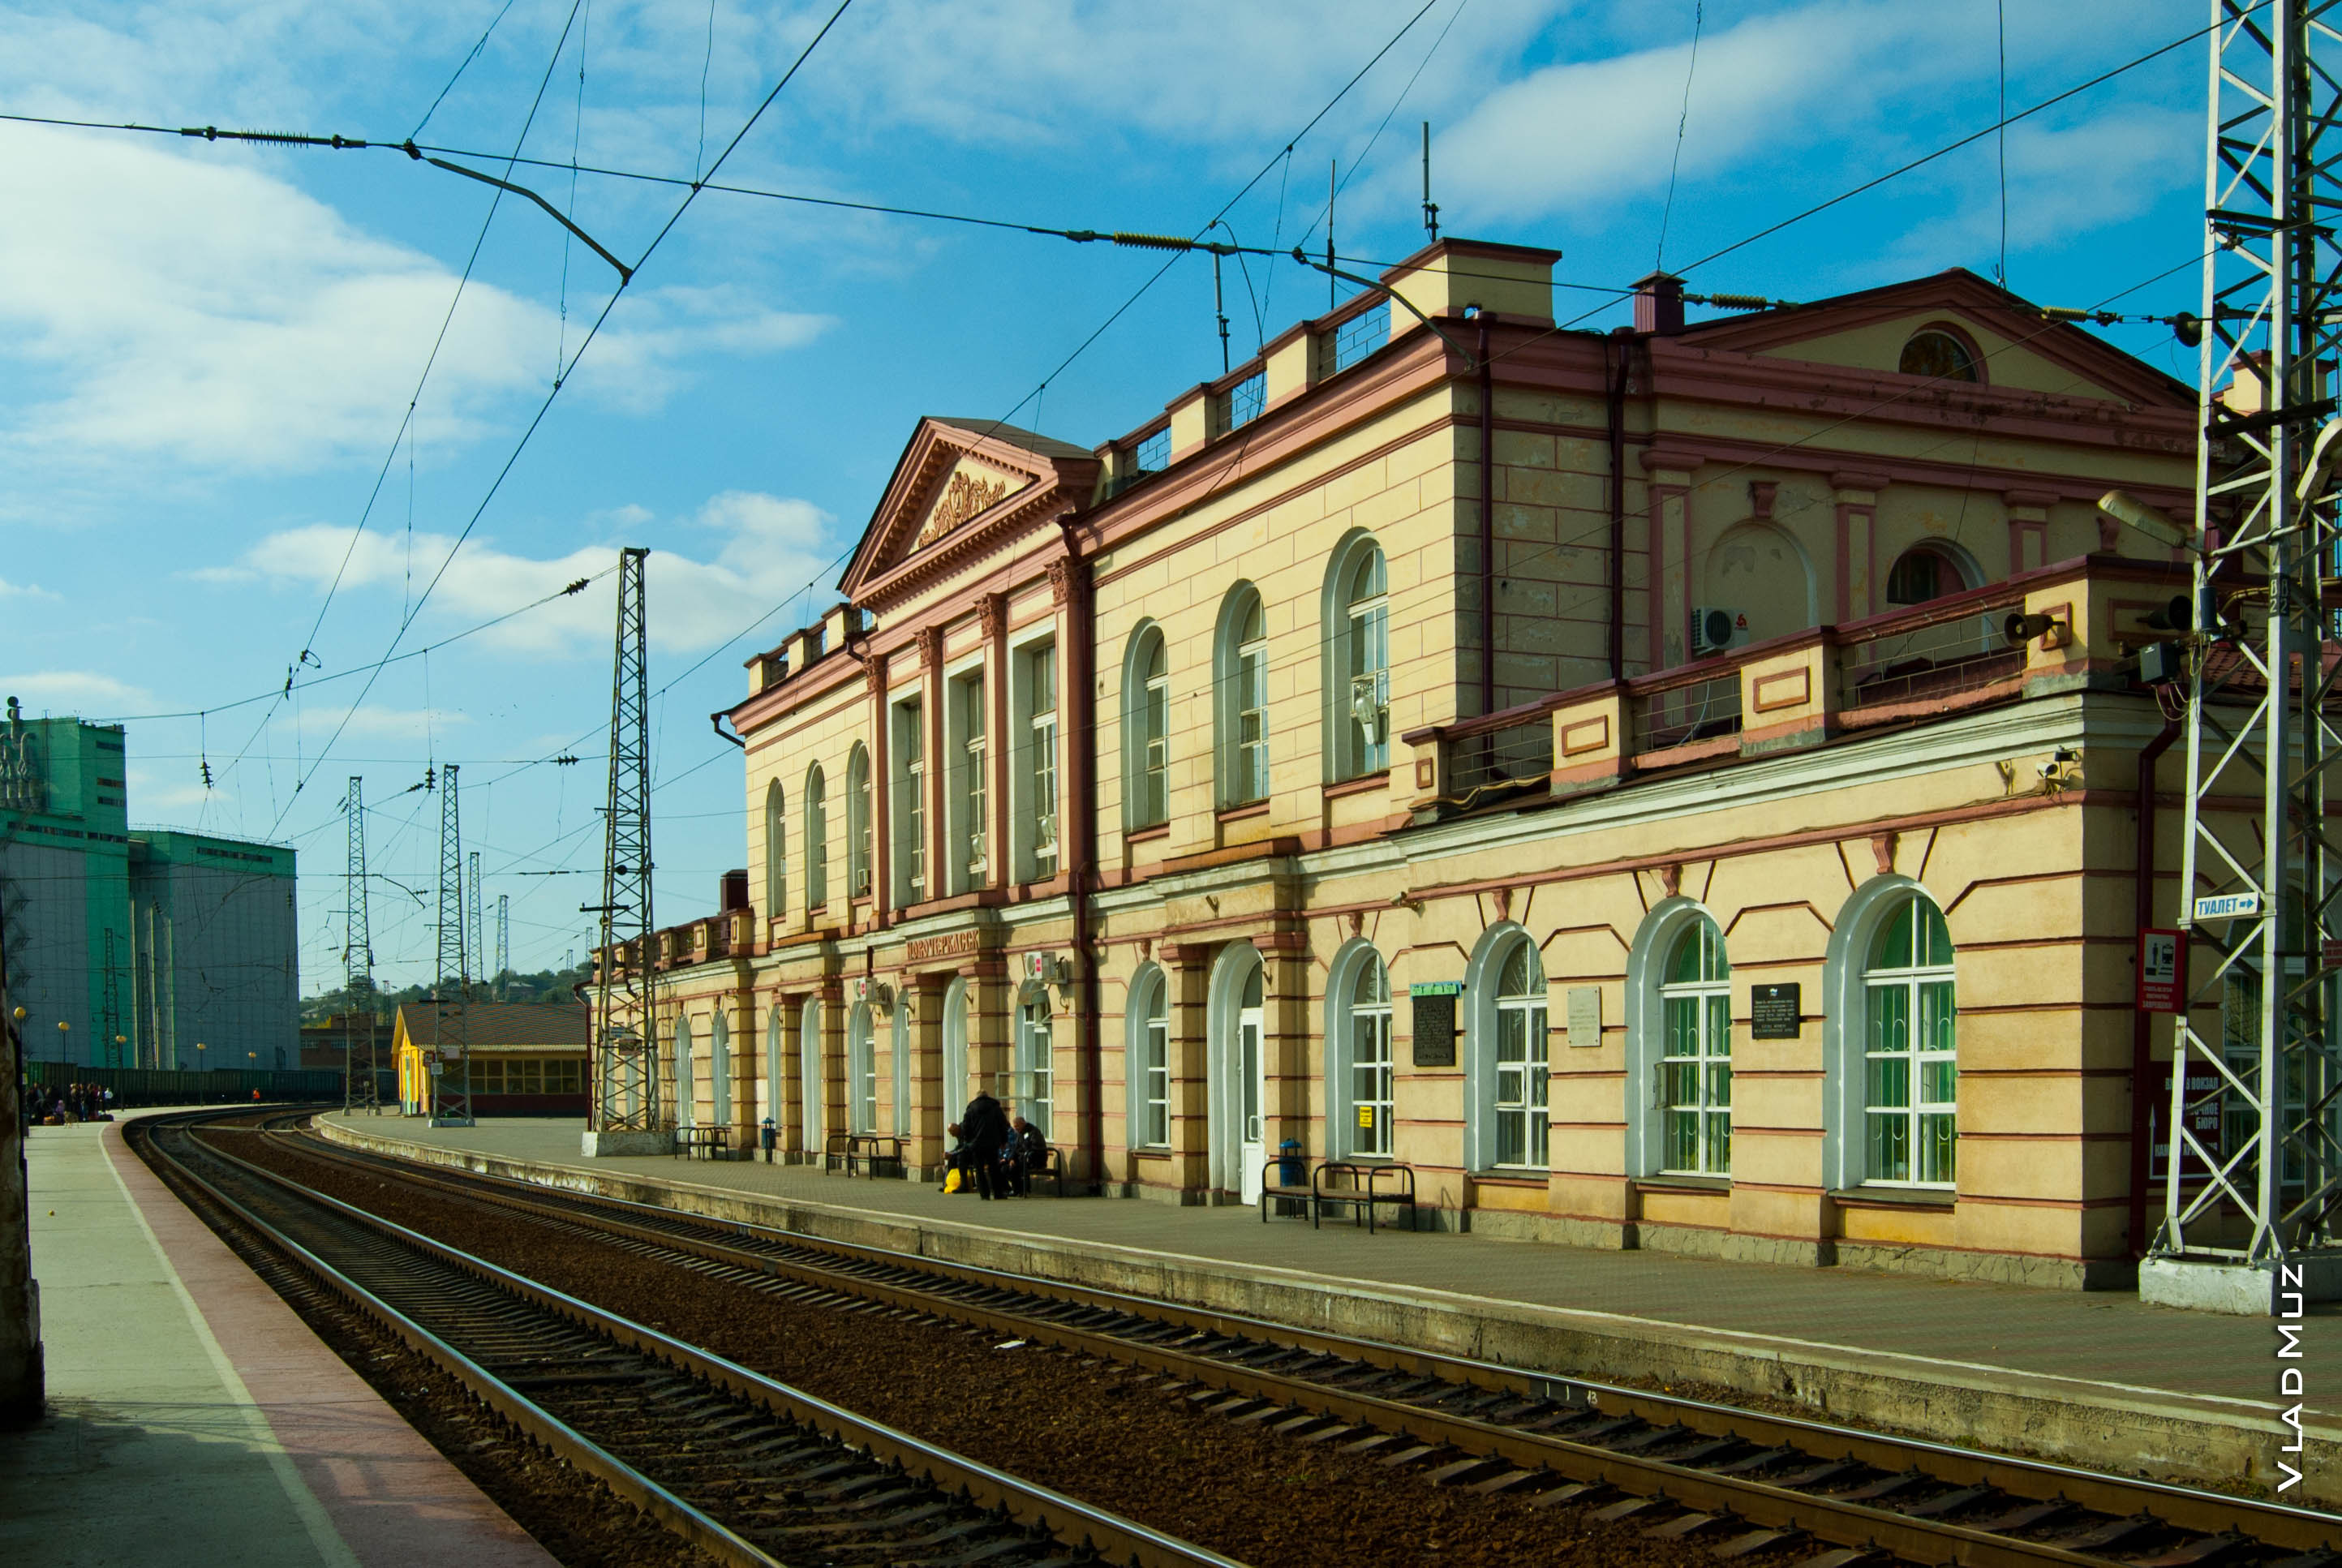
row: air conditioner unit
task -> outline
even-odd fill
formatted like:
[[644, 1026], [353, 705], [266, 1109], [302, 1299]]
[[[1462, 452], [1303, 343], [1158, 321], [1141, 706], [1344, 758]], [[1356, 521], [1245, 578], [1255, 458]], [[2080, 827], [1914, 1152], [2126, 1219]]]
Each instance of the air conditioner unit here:
[[1350, 712], [1368, 745], [1386, 744], [1388, 711], [1384, 687], [1385, 677], [1378, 674], [1356, 674], [1351, 678]]
[[1056, 844], [1056, 825], [1054, 814], [1041, 814], [1036, 819], [1035, 838], [1036, 854], [1055, 854]]
[[869, 997], [876, 1008], [882, 1012], [890, 1012], [895, 1004], [895, 993], [892, 986], [884, 983], [875, 983], [870, 986]]
[[970, 834], [967, 868], [972, 874], [981, 874], [988, 869], [988, 862], [986, 834], [980, 830]]
[[853, 897], [856, 899], [864, 899], [871, 896], [872, 889], [871, 874], [866, 869], [855, 873]]
[[1750, 640], [1746, 614], [1740, 609], [1715, 606], [1694, 606], [1690, 612], [1689, 640], [1692, 656], [1696, 658], [1715, 655], [1746, 644]]

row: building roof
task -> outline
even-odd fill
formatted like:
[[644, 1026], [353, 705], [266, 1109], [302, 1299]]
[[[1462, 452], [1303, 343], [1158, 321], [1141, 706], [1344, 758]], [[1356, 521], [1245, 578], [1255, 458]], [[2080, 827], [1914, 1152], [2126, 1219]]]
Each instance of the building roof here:
[[964, 417], [927, 415], [934, 423], [959, 429], [1027, 450], [1039, 455], [1079, 460], [1095, 457], [1094, 450], [1024, 428], [1005, 424], [991, 416]]
[[[585, 1049], [589, 1038], [590, 1015], [584, 1004], [509, 1004], [474, 1002], [465, 1009], [465, 1040], [471, 1046], [511, 1046]], [[428, 1001], [401, 1004], [398, 1013], [398, 1031], [409, 1044], [426, 1046], [439, 1044], [440, 1008]]]

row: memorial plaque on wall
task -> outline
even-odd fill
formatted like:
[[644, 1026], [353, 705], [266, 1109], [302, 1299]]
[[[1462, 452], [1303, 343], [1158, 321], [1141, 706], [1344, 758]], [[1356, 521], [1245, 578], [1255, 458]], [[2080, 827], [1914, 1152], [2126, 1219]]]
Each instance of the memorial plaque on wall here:
[[1456, 1063], [1456, 1009], [1462, 989], [1461, 982], [1434, 982], [1411, 984], [1409, 989], [1412, 1004], [1412, 1064], [1416, 1067], [1453, 1067]]
[[1571, 987], [1566, 994], [1568, 1044], [1571, 1048], [1597, 1048], [1602, 1043], [1602, 992], [1598, 986]]
[[1801, 988], [1798, 983], [1754, 985], [1751, 996], [1751, 1037], [1755, 1039], [1797, 1039], [1801, 1034]]

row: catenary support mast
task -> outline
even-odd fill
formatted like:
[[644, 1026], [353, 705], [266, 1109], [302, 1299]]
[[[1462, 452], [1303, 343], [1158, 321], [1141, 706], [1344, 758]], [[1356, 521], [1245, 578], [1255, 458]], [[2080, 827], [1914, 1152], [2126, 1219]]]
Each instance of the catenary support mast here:
[[437, 973], [434, 997], [438, 1071], [431, 1085], [434, 1099], [433, 1125], [466, 1126], [473, 1124], [469, 1089], [467, 1008], [470, 994], [469, 955], [466, 950], [457, 764], [442, 766], [437, 783], [442, 794], [442, 834], [437, 912]]
[[2330, 480], [2306, 484], [2317, 429], [2335, 416], [2334, 364], [2342, 351], [2342, 252], [2333, 229], [2342, 199], [2331, 161], [2341, 152], [2341, 39], [2326, 15], [2333, 0], [2213, 0], [2209, 116], [2194, 619], [2187, 648], [2187, 792], [2180, 913], [2194, 938], [2188, 1010], [2178, 1016], [2166, 1134], [2165, 1216], [2142, 1277], [2142, 1295], [2244, 1312], [2271, 1312], [2274, 1290], [2342, 1264], [2342, 1150], [2333, 1030], [2342, 925], [2334, 884], [2342, 868], [2327, 818], [2327, 774], [2342, 757], [2330, 704], [2332, 616], [2321, 595], [2337, 557], [2336, 503]]
[[487, 957], [488, 950], [485, 942], [479, 852], [473, 850], [467, 855], [465, 884], [465, 952], [468, 961], [467, 978], [484, 983], [490, 977], [476, 971]]
[[505, 1000], [505, 986], [510, 972], [509, 927], [509, 894], [499, 894], [496, 900], [495, 964], [491, 982], [495, 988], [494, 999], [500, 1002]]
[[378, 1111], [377, 1070], [375, 1044], [375, 1006], [363, 799], [362, 775], [351, 775], [344, 805], [347, 821], [347, 840], [345, 967], [345, 1110]]
[[592, 1064], [595, 1081], [593, 1134], [657, 1134], [668, 1125], [661, 1106], [652, 1002], [653, 867], [649, 813], [650, 774], [644, 569], [647, 549], [622, 548], [618, 578], [608, 784]]

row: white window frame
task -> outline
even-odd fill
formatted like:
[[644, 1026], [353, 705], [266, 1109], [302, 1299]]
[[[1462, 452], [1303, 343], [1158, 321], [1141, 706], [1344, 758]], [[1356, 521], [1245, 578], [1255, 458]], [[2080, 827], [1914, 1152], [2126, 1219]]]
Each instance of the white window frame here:
[[[1650, 1090], [1656, 1113], [1658, 1168], [1661, 1174], [1696, 1177], [1730, 1176], [1733, 1030], [1729, 959], [1723, 934], [1713, 919], [1702, 910], [1673, 934], [1660, 957], [1656, 1049], [1651, 1053]], [[1704, 959], [1699, 977], [1684, 983], [1668, 980], [1685, 944], [1697, 944]], [[1685, 1117], [1690, 1118], [1690, 1162], [1678, 1159], [1677, 1130]], [[1722, 974], [1710, 974], [1704, 957], [1711, 953]], [[1672, 1048], [1686, 1040], [1693, 1049], [1680, 1054]]]
[[766, 831], [766, 874], [765, 915], [768, 919], [784, 914], [787, 908], [786, 893], [787, 874], [786, 795], [780, 781], [776, 778], [769, 781], [766, 797], [765, 827]]
[[1057, 650], [1054, 634], [1045, 634], [1012, 648], [1014, 713], [1011, 720], [1018, 753], [1011, 774], [1016, 881], [1042, 881], [1056, 875], [1062, 860], [1062, 804], [1059, 784], [1059, 751]]
[[[1486, 934], [1467, 971], [1466, 987], [1469, 1010], [1469, 1099], [1471, 1157], [1476, 1169], [1494, 1173], [1536, 1174], [1549, 1169], [1549, 1090], [1550, 1066], [1546, 977], [1533, 939], [1522, 926], [1509, 921]], [[1526, 994], [1508, 997], [1502, 993], [1506, 967], [1522, 945], [1526, 947], [1539, 983]], [[1506, 1119], [1517, 1123], [1522, 1159], [1504, 1159]], [[1505, 1043], [1508, 1031], [1525, 1048], [1518, 1062], [1505, 1063]]]
[[911, 996], [907, 986], [898, 991], [894, 1010], [891, 1054], [891, 1133], [899, 1137], [910, 1136], [911, 1064], [913, 1024]]
[[[1388, 967], [1376, 950], [1360, 939], [1336, 955], [1328, 992], [1334, 1050], [1329, 1060], [1327, 1150], [1336, 1157], [1377, 1160], [1396, 1157], [1396, 1096], [1395, 1014]], [[1380, 998], [1361, 997], [1370, 980], [1379, 975]], [[1362, 1107], [1374, 1114], [1373, 1128], [1362, 1131], [1357, 1115]]]
[[854, 1005], [848, 1015], [846, 1062], [846, 1130], [854, 1134], [876, 1133], [877, 1093], [874, 1007], [866, 1002]]
[[941, 1077], [944, 1110], [946, 1121], [955, 1120], [970, 1097], [970, 1054], [975, 989], [965, 975], [956, 975], [946, 987], [944, 997]]
[[1124, 791], [1126, 828], [1136, 830], [1167, 824], [1169, 799], [1168, 776], [1169, 684], [1166, 640], [1159, 624], [1147, 620], [1132, 634], [1124, 671]]
[[847, 867], [849, 904], [873, 896], [874, 854], [870, 757], [867, 746], [856, 741], [849, 754], [847, 772]]
[[727, 1014], [720, 1006], [713, 1014], [710, 1027], [710, 1081], [712, 1122], [716, 1126], [729, 1126], [732, 1121], [730, 1056], [730, 1034]]
[[1248, 582], [1236, 584], [1225, 598], [1216, 643], [1215, 671], [1218, 791], [1220, 809], [1231, 809], [1262, 802], [1269, 794], [1271, 765], [1268, 640], [1265, 602], [1257, 588]]
[[1132, 981], [1127, 1009], [1127, 1097], [1131, 1108], [1129, 1146], [1140, 1150], [1169, 1147], [1169, 1017], [1167, 975], [1158, 965], [1145, 964]]
[[966, 893], [986, 884], [989, 877], [989, 718], [984, 674], [981, 667], [948, 675], [945, 683], [949, 809], [946, 827], [951, 875], [945, 880], [954, 893]]
[[803, 1004], [798, 1035], [799, 1055], [798, 1069], [801, 1103], [800, 1152], [810, 1156], [819, 1156], [825, 1149], [826, 1115], [823, 1062], [823, 1003], [817, 998], [810, 998]]
[[1045, 1138], [1052, 1136], [1054, 1101], [1054, 1022], [1046, 986], [1027, 985], [1019, 995], [1016, 1023], [1016, 1030], [1013, 1051], [1010, 1093], [1002, 1096], [1011, 1116], [1021, 1115], [1040, 1130]]
[[[1951, 1191], [1957, 1188], [1957, 1075], [1956, 953], [1946, 932], [1946, 954], [1940, 963], [1924, 962], [1920, 951], [1928, 913], [1942, 920], [1941, 911], [1924, 894], [1914, 892], [1881, 912], [1867, 939], [1862, 981], [1862, 1124], [1858, 1133], [1865, 1185]], [[1913, 963], [1888, 966], [1868, 962], [1907, 904], [1914, 908]], [[1948, 1047], [1931, 1048], [1923, 1042], [1923, 999], [1937, 987], [1950, 1006], [1943, 1021], [1952, 1038]], [[1901, 1174], [1882, 1173], [1876, 1145], [1878, 1128], [1899, 1124], [1902, 1129], [1904, 1156]], [[1943, 1164], [1927, 1175], [1927, 1139], [1932, 1123], [1940, 1123], [1948, 1134]], [[1900, 1078], [1903, 1104], [1880, 1104], [1880, 1084]], [[1901, 1008], [1899, 1029], [1886, 1015], [1893, 1005]], [[1895, 1049], [1879, 1048], [1890, 1032], [1897, 1043]], [[1949, 1097], [1930, 1091], [1947, 1086]]]
[[692, 1070], [693, 1036], [688, 1015], [678, 1015], [675, 1022], [672, 1034], [672, 1054], [676, 1074], [675, 1100], [677, 1127], [696, 1127], [696, 1085]]
[[817, 763], [809, 769], [803, 804], [806, 845], [806, 898], [808, 914], [825, 908], [827, 894], [828, 844], [825, 772]]
[[894, 770], [895, 805], [889, 820], [893, 844], [892, 868], [895, 901], [900, 908], [940, 895], [928, 885], [926, 857], [926, 764], [924, 703], [915, 695], [890, 704], [893, 740], [890, 761]]
[[[1338, 783], [1386, 772], [1390, 765], [1390, 694], [1388, 561], [1372, 534], [1357, 530], [1342, 540], [1331, 556], [1324, 591], [1324, 738], [1326, 783]], [[1364, 682], [1368, 711], [1377, 715], [1379, 740], [1360, 721], [1358, 688]], [[1371, 568], [1375, 581], [1370, 592], [1354, 597], [1353, 587]]]

